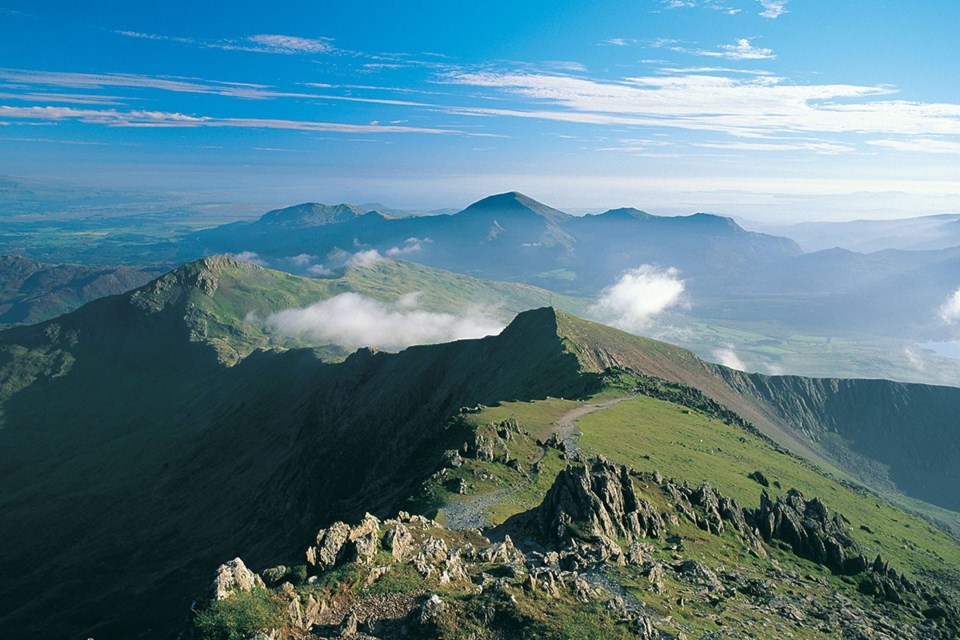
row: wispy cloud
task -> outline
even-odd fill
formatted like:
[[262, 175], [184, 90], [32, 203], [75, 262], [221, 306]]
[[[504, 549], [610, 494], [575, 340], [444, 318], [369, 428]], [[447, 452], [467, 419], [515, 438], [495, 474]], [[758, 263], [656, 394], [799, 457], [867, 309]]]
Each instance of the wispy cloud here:
[[731, 15], [735, 15], [741, 12], [741, 9], [732, 6], [727, 2], [723, 0], [661, 0], [661, 5], [667, 9], [679, 9], [699, 7], [715, 11], [719, 11]]
[[777, 58], [772, 50], [768, 48], [755, 47], [748, 38], [742, 38], [731, 44], [721, 45], [719, 50], [689, 50], [677, 47], [673, 50], [691, 53], [701, 56], [722, 58], [739, 61], [748, 60], [766, 60]]
[[217, 95], [250, 99], [263, 99], [279, 97], [295, 97], [312, 98], [314, 94], [281, 92], [260, 84], [225, 82], [192, 78], [162, 77], [134, 74], [96, 74], [48, 71], [36, 71], [13, 69], [0, 69], [0, 79], [17, 85], [52, 86], [75, 89], [99, 89], [107, 87], [121, 87], [139, 89], [152, 89], [172, 92]]
[[635, 44], [636, 40], [619, 37], [615, 37], [604, 40], [597, 44], [601, 46], [609, 46], [626, 47]]
[[268, 34], [250, 36], [248, 40], [265, 52], [289, 54], [319, 53], [331, 51], [333, 49], [329, 39], [312, 39], [288, 35]]
[[794, 84], [775, 76], [737, 77], [694, 74], [675, 76], [645, 76], [624, 78], [618, 81], [602, 81], [573, 76], [515, 72], [476, 72], [447, 75], [447, 82], [494, 89], [529, 100], [533, 108], [448, 108], [455, 112], [477, 115], [521, 117], [606, 125], [613, 124], [723, 132], [740, 137], [763, 137], [811, 132], [836, 134], [845, 133], [921, 136], [960, 136], [960, 104], [915, 102], [877, 99], [896, 93], [896, 89], [884, 85], [814, 84]]
[[276, 34], [260, 34], [241, 39], [206, 40], [184, 37], [124, 30], [116, 30], [115, 34], [132, 38], [189, 45], [207, 48], [236, 51], [290, 55], [328, 53], [334, 50], [331, 38], [307, 38], [296, 36]]
[[819, 141], [800, 141], [762, 142], [749, 142], [741, 141], [693, 143], [692, 146], [703, 148], [744, 151], [776, 152], [781, 151], [810, 151], [820, 154], [834, 154], [854, 152], [857, 148], [853, 145]]
[[775, 19], [787, 12], [786, 6], [789, 0], [758, 0], [759, 4], [762, 6], [763, 10], [759, 15], [766, 18]]
[[742, 371], [746, 371], [746, 366], [740, 358], [732, 345], [725, 345], [712, 351], [712, 357], [723, 366]]
[[896, 140], [888, 139], [866, 141], [870, 145], [894, 149], [899, 151], [923, 153], [944, 154], [960, 154], [960, 142], [956, 141], [933, 139], [914, 138], [909, 140]]
[[331, 122], [252, 118], [222, 118], [190, 115], [178, 113], [137, 110], [131, 111], [80, 109], [65, 107], [41, 106], [22, 107], [0, 106], [0, 117], [14, 119], [52, 122], [69, 120], [115, 127], [198, 128], [250, 128], [332, 132], [358, 134], [383, 133], [414, 133], [444, 135], [455, 134], [472, 135], [453, 129], [372, 124], [352, 124]]

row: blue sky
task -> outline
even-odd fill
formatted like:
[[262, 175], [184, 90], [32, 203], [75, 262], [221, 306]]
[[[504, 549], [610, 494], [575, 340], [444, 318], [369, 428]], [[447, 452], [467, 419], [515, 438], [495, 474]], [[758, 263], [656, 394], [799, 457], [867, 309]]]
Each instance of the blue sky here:
[[0, 0], [0, 173], [106, 186], [194, 192], [238, 202], [285, 204], [303, 200], [373, 202], [412, 208], [457, 207], [495, 191], [518, 190], [573, 212], [630, 204], [657, 213], [718, 212], [772, 221], [808, 219], [904, 216], [960, 210], [960, 50], [955, 33], [960, 7], [954, 0], [861, 2], [845, 0], [652, 0], [489, 2], [325, 2], [253, 3], [15, 2]]

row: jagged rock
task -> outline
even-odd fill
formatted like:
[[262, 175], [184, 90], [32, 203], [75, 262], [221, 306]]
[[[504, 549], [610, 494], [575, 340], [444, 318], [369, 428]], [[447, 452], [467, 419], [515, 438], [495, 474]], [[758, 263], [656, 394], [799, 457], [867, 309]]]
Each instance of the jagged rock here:
[[663, 583], [664, 573], [664, 569], [662, 564], [658, 562], [652, 562], [644, 566], [644, 574], [655, 593], [661, 594], [666, 590]]
[[633, 620], [633, 630], [641, 640], [658, 640], [662, 637], [659, 631], [654, 627], [651, 618], [640, 615]]
[[524, 555], [515, 546], [510, 536], [506, 535], [502, 543], [495, 543], [480, 552], [480, 558], [485, 562], [507, 564], [516, 560], [523, 562], [525, 559]]
[[403, 524], [398, 520], [387, 521], [387, 528], [383, 538], [383, 543], [385, 548], [390, 551], [394, 559], [400, 561], [409, 556], [412, 552], [413, 536], [408, 527]]
[[675, 572], [683, 579], [694, 584], [706, 587], [712, 591], [720, 590], [722, 585], [716, 574], [701, 562], [694, 560], [686, 560], [674, 568]]
[[697, 523], [697, 517], [693, 510], [692, 506], [686, 493], [681, 490], [681, 487], [669, 480], [665, 480], [661, 485], [662, 490], [671, 500], [674, 504], [675, 510], [683, 515], [692, 522]]
[[540, 445], [548, 448], [552, 448], [561, 451], [565, 451], [566, 449], [564, 441], [558, 433], [554, 432], [548, 439]]
[[553, 569], [549, 567], [542, 567], [534, 569], [529, 575], [525, 587], [530, 590], [539, 592], [549, 597], [558, 597], [559, 593], [557, 585], [557, 572]]
[[718, 536], [723, 530], [723, 522], [720, 511], [720, 497], [716, 490], [707, 482], [702, 482], [690, 497], [691, 504], [698, 506], [705, 512], [695, 520], [700, 528]]
[[765, 491], [761, 493], [761, 505], [752, 515], [753, 522], [762, 538], [767, 541], [778, 540], [787, 543], [797, 555], [817, 562], [840, 574], [851, 575], [859, 573], [869, 566], [855, 540], [851, 537], [847, 526], [838, 514], [831, 517], [825, 505], [817, 497], [807, 501], [800, 492], [791, 489], [785, 497], [780, 496], [774, 504]]
[[646, 560], [650, 557], [653, 552], [653, 546], [635, 542], [627, 548], [625, 555], [625, 560], [628, 565], [635, 566], [642, 566]]
[[766, 488], [770, 486], [769, 480], [765, 476], [759, 469], [747, 475], [747, 477], [753, 480], [762, 486]]
[[356, 636], [358, 632], [359, 618], [355, 611], [351, 611], [345, 616], [338, 629], [338, 635], [342, 638], [346, 638]]
[[287, 568], [283, 565], [279, 565], [266, 569], [261, 572], [261, 576], [267, 584], [272, 585], [277, 583], [284, 578], [287, 572]]
[[375, 566], [377, 567], [372, 567], [364, 580], [364, 587], [368, 588], [391, 570], [389, 566]]
[[365, 564], [372, 561], [377, 552], [379, 544], [380, 520], [367, 512], [364, 517], [359, 526], [352, 528], [347, 539], [354, 544], [355, 555], [358, 562]]
[[469, 453], [476, 459], [482, 461], [490, 462], [494, 461], [496, 454], [494, 442], [489, 438], [479, 434], [475, 436], [475, 440], [473, 444], [470, 448]]
[[246, 566], [239, 557], [219, 566], [210, 589], [211, 593], [210, 598], [214, 601], [221, 601], [236, 592], [248, 592], [256, 588], [265, 588], [263, 580]]
[[344, 544], [350, 535], [351, 530], [349, 526], [342, 522], [336, 522], [327, 529], [322, 529], [318, 532], [315, 545], [308, 548], [306, 554], [307, 563], [323, 572], [336, 566], [341, 556]]
[[449, 552], [447, 545], [442, 539], [430, 537], [426, 542], [419, 553], [413, 558], [412, 562], [414, 567], [422, 576], [427, 577], [435, 572], [439, 572], [439, 565], [446, 560]]
[[536, 514], [542, 536], [557, 543], [577, 539], [589, 540], [601, 536], [615, 540], [622, 537], [628, 542], [649, 536], [658, 537], [664, 529], [663, 521], [653, 505], [637, 496], [627, 467], [613, 465], [598, 457], [588, 468], [583, 466], [570, 466], [560, 473], [544, 499]]
[[442, 464], [444, 467], [457, 468], [463, 465], [463, 459], [457, 449], [445, 451], [442, 460]]
[[467, 494], [468, 484], [463, 478], [456, 478], [448, 483], [448, 488], [452, 493], [462, 495]]
[[436, 626], [444, 612], [448, 609], [448, 605], [442, 601], [440, 597], [436, 594], [432, 594], [423, 602], [415, 613], [415, 620], [422, 626], [427, 627]]

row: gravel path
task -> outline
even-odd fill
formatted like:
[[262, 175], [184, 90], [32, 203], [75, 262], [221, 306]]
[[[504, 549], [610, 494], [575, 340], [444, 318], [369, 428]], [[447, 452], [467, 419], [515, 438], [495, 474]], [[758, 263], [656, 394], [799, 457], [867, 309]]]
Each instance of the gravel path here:
[[[535, 475], [520, 485], [498, 489], [494, 491], [466, 498], [447, 504], [443, 509], [446, 526], [452, 530], [462, 530], [472, 528], [482, 529], [490, 526], [484, 515], [485, 510], [511, 494], [524, 488], [534, 481]], [[627, 396], [600, 403], [579, 406], [564, 414], [552, 425], [551, 432], [559, 434], [564, 443], [567, 454], [570, 458], [576, 458], [577, 448], [575, 437], [578, 433], [575, 421], [594, 412], [606, 409], [636, 396]], [[534, 465], [545, 457], [546, 449], [541, 446], [539, 456], [532, 461]]]
[[564, 443], [567, 454], [573, 459], [578, 450], [575, 438], [578, 432], [575, 421], [589, 414], [612, 407], [625, 400], [631, 399], [637, 396], [626, 396], [601, 403], [585, 405], [574, 409], [562, 415], [556, 422], [552, 431], [559, 434]]

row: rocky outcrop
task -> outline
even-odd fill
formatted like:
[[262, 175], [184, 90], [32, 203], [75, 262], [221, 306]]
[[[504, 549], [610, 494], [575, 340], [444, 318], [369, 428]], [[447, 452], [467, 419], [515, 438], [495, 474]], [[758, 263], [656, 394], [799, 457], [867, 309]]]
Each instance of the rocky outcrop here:
[[220, 601], [237, 592], [249, 592], [256, 588], [265, 588], [262, 578], [247, 568], [241, 558], [235, 558], [219, 567], [210, 588], [210, 599], [215, 602]]
[[751, 518], [754, 525], [765, 541], [781, 541], [790, 547], [798, 556], [812, 560], [827, 567], [837, 574], [854, 575], [865, 570], [869, 565], [860, 548], [850, 534], [848, 527], [839, 513], [831, 516], [827, 508], [819, 498], [806, 499], [798, 490], [790, 489], [786, 496], [779, 496], [775, 502], [770, 499], [766, 492], [762, 492], [760, 507], [752, 513]]
[[380, 534], [380, 520], [368, 513], [360, 524], [352, 528], [342, 522], [336, 522], [326, 529], [321, 529], [316, 536], [316, 544], [308, 548], [306, 552], [307, 565], [321, 572], [333, 568], [345, 558], [354, 559], [362, 563], [371, 561], [379, 548]]
[[589, 540], [623, 538], [628, 542], [647, 537], [659, 537], [664, 530], [663, 520], [653, 505], [637, 495], [627, 467], [612, 465], [602, 458], [597, 458], [588, 466], [570, 466], [560, 473], [535, 514], [544, 539], [561, 543], [576, 539]]

